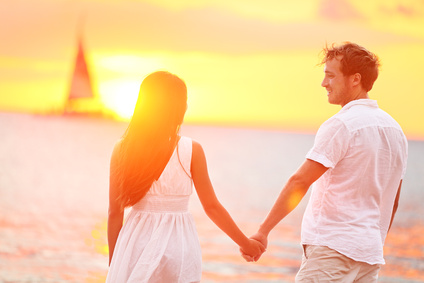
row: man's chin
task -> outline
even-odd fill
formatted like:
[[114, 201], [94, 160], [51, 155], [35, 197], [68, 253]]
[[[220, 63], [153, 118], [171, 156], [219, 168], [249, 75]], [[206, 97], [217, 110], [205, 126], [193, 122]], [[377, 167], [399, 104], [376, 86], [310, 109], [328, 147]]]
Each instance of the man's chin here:
[[341, 104], [333, 100], [329, 97], [328, 98], [328, 103], [334, 105], [339, 105]]

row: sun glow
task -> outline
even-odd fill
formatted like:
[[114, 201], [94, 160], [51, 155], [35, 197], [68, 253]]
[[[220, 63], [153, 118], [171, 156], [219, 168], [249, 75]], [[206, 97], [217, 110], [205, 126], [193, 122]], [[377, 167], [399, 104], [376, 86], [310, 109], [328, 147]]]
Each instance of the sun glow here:
[[119, 119], [124, 120], [128, 120], [132, 117], [135, 105], [137, 100], [139, 87], [140, 82], [135, 80], [116, 79], [104, 82], [100, 84], [100, 91], [102, 94], [101, 98], [105, 108], [109, 111]]
[[[188, 108], [185, 118], [186, 123], [252, 126], [290, 129], [315, 132], [321, 124], [339, 109], [327, 103], [324, 90], [321, 86], [322, 68], [317, 66], [320, 49], [327, 43], [349, 40], [362, 44], [377, 54], [382, 60], [381, 73], [370, 95], [380, 106], [397, 120], [409, 137], [424, 138], [421, 106], [424, 100], [420, 86], [422, 80], [424, 25], [424, 5], [419, 0], [349, 1], [289, 1], [265, 0], [266, 5], [257, 1], [191, 0], [156, 0], [128, 1], [115, 4], [96, 1], [86, 7], [83, 1], [74, 1], [74, 10], [82, 4], [90, 11], [90, 28], [82, 31], [85, 53], [95, 98], [92, 105], [85, 101], [81, 111], [104, 107], [99, 111], [110, 117], [126, 121], [132, 117], [140, 85], [144, 77], [155, 71], [166, 70], [179, 76], [186, 82], [188, 90]], [[75, 59], [75, 41], [68, 32], [71, 24], [68, 17], [62, 17], [63, 7], [59, 5], [50, 6], [49, 1], [42, 1], [29, 9], [21, 9], [20, 5], [8, 5], [0, 20], [14, 39], [0, 46], [0, 110], [26, 112], [51, 115], [63, 113], [69, 93], [69, 86]], [[46, 9], [57, 9], [42, 21], [52, 23], [53, 31], [37, 24]], [[34, 48], [23, 48], [30, 28]], [[27, 19], [24, 24], [16, 20], [13, 14]], [[173, 24], [153, 24], [169, 19]], [[113, 15], [117, 23], [106, 20]], [[59, 37], [52, 39], [52, 32]]]
[[93, 57], [97, 69], [99, 85], [99, 92], [105, 109], [118, 119], [123, 120], [128, 120], [132, 117], [135, 105], [137, 100], [139, 88], [142, 80], [146, 75], [156, 70], [163, 69], [164, 65], [162, 61], [153, 56], [148, 57], [130, 54], [121, 55], [109, 54], [101, 54], [97, 53]]

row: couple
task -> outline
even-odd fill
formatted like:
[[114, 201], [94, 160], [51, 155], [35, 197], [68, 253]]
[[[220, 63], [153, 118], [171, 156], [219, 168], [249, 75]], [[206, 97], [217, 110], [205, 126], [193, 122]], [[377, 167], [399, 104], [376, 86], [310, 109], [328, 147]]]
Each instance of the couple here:
[[[268, 235], [277, 224], [296, 207], [292, 200], [305, 195], [310, 186], [314, 184], [302, 223], [301, 240], [303, 255], [301, 266], [295, 282], [377, 282], [380, 266], [384, 264], [383, 245], [397, 209], [400, 191], [406, 168], [407, 152], [407, 141], [400, 127], [394, 119], [378, 108], [376, 101], [369, 99], [368, 94], [377, 78], [379, 63], [377, 56], [357, 44], [347, 42], [339, 46], [334, 45], [324, 49], [324, 78], [321, 85], [326, 88], [329, 103], [341, 105], [342, 109], [319, 127], [312, 149], [307, 153], [305, 161], [286, 183], [271, 210], [256, 234], [248, 238], [243, 234], [217, 198], [208, 175], [205, 155], [201, 145], [187, 137], [178, 135], [187, 106], [187, 91], [185, 83], [176, 76], [166, 72], [154, 72], [143, 80], [132, 120], [122, 138], [116, 143], [111, 157], [108, 226], [109, 260], [110, 265], [107, 282], [201, 282], [201, 254], [199, 241], [193, 219], [188, 210], [188, 202], [194, 186], [203, 207], [209, 218], [239, 246], [243, 257], [248, 261], [257, 261], [267, 247]], [[126, 207], [132, 207], [123, 224], [124, 211]]]

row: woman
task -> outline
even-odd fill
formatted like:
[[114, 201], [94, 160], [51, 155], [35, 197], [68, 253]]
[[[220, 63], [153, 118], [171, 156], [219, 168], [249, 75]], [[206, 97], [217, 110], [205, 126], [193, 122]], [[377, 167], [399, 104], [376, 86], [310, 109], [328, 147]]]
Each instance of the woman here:
[[[187, 106], [187, 91], [185, 83], [179, 78], [171, 73], [160, 71], [151, 74], [144, 79], [141, 85], [138, 99], [131, 122], [123, 137], [116, 143], [112, 155], [110, 167], [109, 213], [108, 224], [109, 260], [110, 268], [106, 282], [201, 282], [201, 252], [197, 233], [192, 216], [188, 211], [188, 202], [194, 185], [205, 212], [214, 223], [238, 244], [244, 253], [257, 256], [264, 251], [263, 245], [256, 241], [248, 239], [239, 229], [225, 209], [217, 199], [208, 174], [205, 155], [201, 145], [187, 137], [180, 137], [179, 132]], [[132, 208], [123, 225], [124, 209], [128, 207]]]

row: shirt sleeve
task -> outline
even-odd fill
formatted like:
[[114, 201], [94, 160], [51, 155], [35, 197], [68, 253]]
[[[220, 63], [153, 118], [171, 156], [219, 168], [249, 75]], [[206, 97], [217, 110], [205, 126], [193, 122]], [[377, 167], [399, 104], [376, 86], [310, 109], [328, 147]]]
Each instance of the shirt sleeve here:
[[344, 124], [338, 119], [331, 118], [323, 123], [319, 129], [316, 135], [315, 139], [314, 144], [310, 151], [307, 153], [306, 158], [317, 162], [328, 168], [334, 168], [335, 166], [345, 155], [349, 146], [350, 133]]
[[406, 137], [404, 136], [403, 140], [404, 156], [404, 161], [403, 165], [404, 164], [401, 176], [401, 180], [402, 178], [403, 180], [406, 173], [407, 164], [408, 154], [408, 142]]

